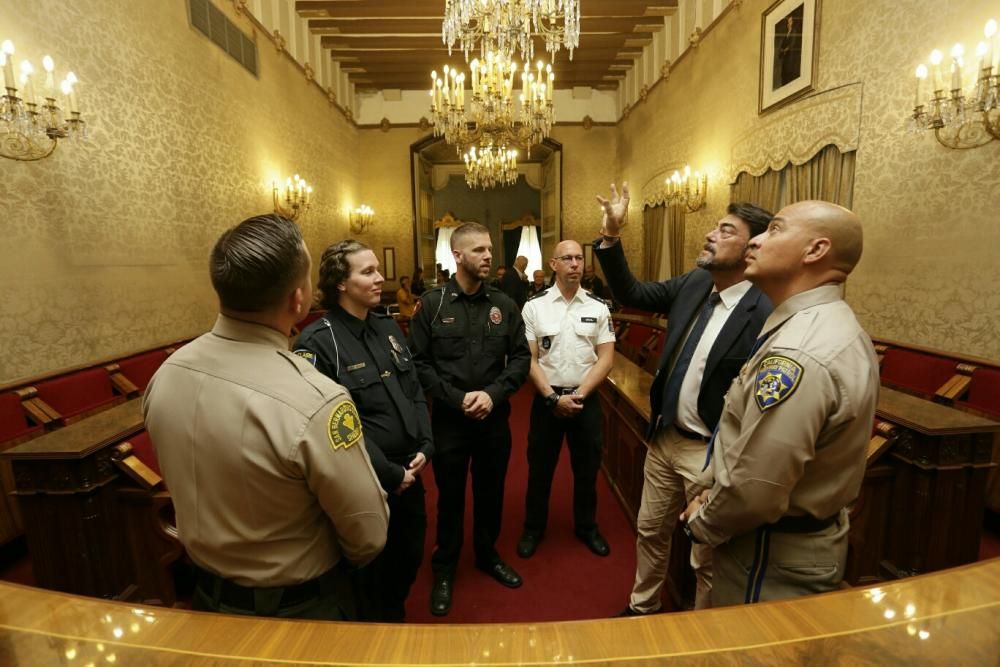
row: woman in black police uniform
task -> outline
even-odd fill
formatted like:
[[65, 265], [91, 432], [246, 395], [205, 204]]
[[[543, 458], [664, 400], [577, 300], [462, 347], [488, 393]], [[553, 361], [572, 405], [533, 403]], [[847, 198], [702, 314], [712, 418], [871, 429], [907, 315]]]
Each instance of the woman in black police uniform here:
[[357, 577], [362, 619], [401, 623], [405, 618], [404, 603], [421, 563], [426, 531], [425, 493], [419, 475], [434, 451], [427, 405], [406, 341], [397, 324], [391, 318], [371, 311], [380, 304], [383, 279], [378, 270], [379, 263], [374, 253], [361, 242], [346, 240], [330, 246], [322, 255], [318, 286], [322, 293], [322, 305], [330, 311], [309, 326], [300, 335], [293, 350], [325, 374], [348, 389], [360, 413], [367, 450], [380, 483], [389, 495], [390, 521], [385, 549], [372, 564], [360, 571]]

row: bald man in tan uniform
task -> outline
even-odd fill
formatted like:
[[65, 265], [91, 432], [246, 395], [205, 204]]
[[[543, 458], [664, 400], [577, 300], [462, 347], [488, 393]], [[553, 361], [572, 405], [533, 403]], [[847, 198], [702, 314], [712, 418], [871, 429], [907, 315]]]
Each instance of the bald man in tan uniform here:
[[146, 424], [174, 502], [179, 538], [198, 569], [194, 608], [232, 613], [334, 620], [353, 618], [355, 605], [346, 572], [348, 565], [361, 565], [375, 558], [385, 543], [388, 520], [385, 498], [366, 453], [360, 419], [347, 391], [287, 349], [290, 329], [307, 312], [311, 301], [308, 252], [294, 223], [275, 216], [252, 218], [225, 233], [213, 249], [210, 271], [222, 308], [213, 330], [172, 354], [152, 379], [144, 398]]
[[865, 458], [879, 387], [878, 362], [871, 342], [843, 298], [843, 283], [862, 255], [862, 231], [859, 219], [848, 210], [827, 202], [797, 202], [779, 211], [766, 232], [750, 240], [745, 275], [769, 297], [775, 308], [763, 326], [753, 353], [730, 387], [717, 433], [709, 453], [714, 486], [693, 500], [683, 515], [691, 539], [714, 546], [713, 606], [749, 603], [835, 590], [843, 578], [849, 525], [846, 506], [857, 497], [865, 470]]

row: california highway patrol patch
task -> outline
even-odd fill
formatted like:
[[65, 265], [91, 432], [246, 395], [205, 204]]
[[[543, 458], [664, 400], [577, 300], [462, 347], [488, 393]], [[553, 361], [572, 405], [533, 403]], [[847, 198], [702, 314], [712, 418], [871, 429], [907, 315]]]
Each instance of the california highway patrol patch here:
[[294, 350], [294, 354], [298, 355], [308, 361], [311, 365], [316, 366], [317, 361], [316, 357], [314, 353], [308, 350], [302, 349]]
[[362, 435], [361, 421], [353, 401], [344, 401], [331, 413], [328, 426], [328, 433], [332, 449], [348, 449], [361, 439]]
[[765, 411], [783, 402], [793, 394], [803, 376], [803, 367], [785, 356], [769, 356], [763, 360], [758, 368], [756, 380], [755, 400], [761, 411]]

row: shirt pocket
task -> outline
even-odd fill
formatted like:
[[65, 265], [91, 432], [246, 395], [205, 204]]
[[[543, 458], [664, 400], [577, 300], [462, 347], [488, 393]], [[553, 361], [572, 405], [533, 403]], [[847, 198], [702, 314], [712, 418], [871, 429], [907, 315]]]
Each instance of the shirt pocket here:
[[488, 325], [484, 338], [483, 345], [484, 352], [491, 357], [497, 358], [505, 356], [508, 351], [508, 336], [509, 330], [506, 322], [499, 325]]
[[465, 356], [466, 348], [466, 341], [464, 337], [456, 324], [435, 324], [432, 330], [432, 348], [435, 358], [444, 359], [459, 359]]
[[589, 355], [596, 359], [596, 347], [600, 331], [600, 322], [585, 322], [578, 319], [573, 321], [572, 332], [575, 337], [576, 348], [581, 351], [589, 352]]
[[351, 370], [349, 367], [342, 370], [339, 377], [341, 384], [354, 396], [359, 392], [363, 392], [367, 389], [377, 386], [382, 382], [377, 367], [371, 363], [366, 363], [365, 366]]

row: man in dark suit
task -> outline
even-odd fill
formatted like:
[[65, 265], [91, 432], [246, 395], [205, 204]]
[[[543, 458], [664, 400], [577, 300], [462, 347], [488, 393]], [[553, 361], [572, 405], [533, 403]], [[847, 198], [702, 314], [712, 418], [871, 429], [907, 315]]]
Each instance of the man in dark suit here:
[[[615, 299], [621, 304], [668, 315], [666, 338], [650, 393], [651, 408], [643, 491], [637, 524], [637, 573], [629, 603], [621, 615], [653, 614], [660, 609], [660, 595], [669, 561], [671, 537], [679, 515], [689, 499], [700, 493], [711, 480], [702, 479], [707, 441], [720, 419], [725, 392], [749, 355], [756, 338], [772, 308], [767, 298], [743, 277], [748, 240], [765, 231], [773, 215], [751, 204], [730, 204], [727, 213], [707, 235], [695, 270], [663, 282], [639, 283], [629, 270], [619, 238], [628, 211], [629, 193], [625, 183], [621, 197], [612, 184], [610, 200], [598, 197], [605, 213], [600, 237], [593, 247]], [[695, 608], [710, 607], [711, 575], [711, 550], [703, 545], [692, 545], [691, 561], [697, 580]]]
[[523, 307], [528, 297], [528, 284], [525, 272], [528, 262], [527, 256], [517, 256], [513, 264], [512, 270], [507, 270], [501, 279], [498, 288], [510, 297], [517, 305], [519, 309]]

